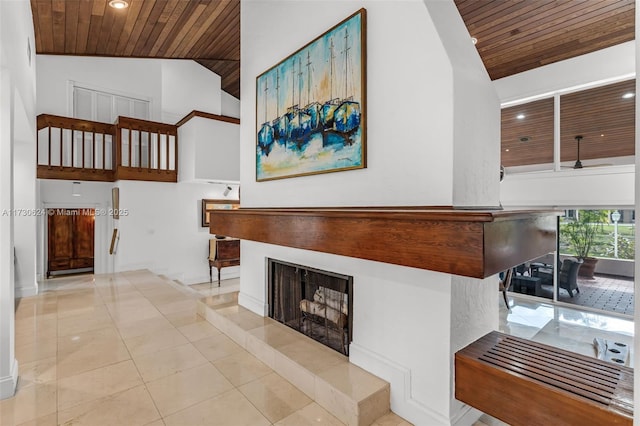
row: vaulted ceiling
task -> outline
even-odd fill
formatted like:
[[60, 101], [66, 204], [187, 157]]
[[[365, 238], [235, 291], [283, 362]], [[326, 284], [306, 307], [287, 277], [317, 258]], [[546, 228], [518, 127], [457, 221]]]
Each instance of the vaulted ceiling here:
[[129, 8], [115, 9], [108, 6], [109, 0], [31, 0], [36, 38], [36, 53], [47, 54], [192, 59], [221, 76], [223, 90], [239, 99], [240, 55], [240, 0], [128, 0]]
[[[193, 59], [222, 77], [222, 90], [240, 98], [240, 0], [129, 0], [129, 8], [118, 10], [108, 7], [108, 0], [31, 0], [36, 37], [36, 53], [48, 54], [85, 55]], [[496, 79], [634, 39], [634, 0], [454, 0], [471, 35], [478, 39], [477, 48], [492, 79]]]

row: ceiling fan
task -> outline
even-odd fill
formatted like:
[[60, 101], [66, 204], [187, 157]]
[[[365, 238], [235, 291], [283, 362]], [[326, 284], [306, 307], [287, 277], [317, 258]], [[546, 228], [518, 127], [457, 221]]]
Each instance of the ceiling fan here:
[[584, 136], [578, 135], [574, 137], [577, 143], [577, 159], [573, 167], [574, 169], [578, 169], [583, 168], [583, 166], [580, 160], [580, 143], [583, 137]]
[[583, 136], [581, 135], [577, 135], [573, 138], [575, 138], [577, 146], [577, 150], [576, 161], [573, 166], [562, 166], [560, 167], [567, 168], [580, 169], [588, 167], [590, 167], [611, 166], [613, 164], [601, 164], [583, 165], [580, 159], [580, 143], [583, 138]]

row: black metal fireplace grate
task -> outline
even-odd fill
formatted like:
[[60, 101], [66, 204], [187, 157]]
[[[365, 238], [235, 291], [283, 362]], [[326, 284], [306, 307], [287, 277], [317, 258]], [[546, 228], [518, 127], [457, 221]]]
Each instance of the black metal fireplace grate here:
[[302, 333], [327, 346], [348, 356], [348, 349], [352, 334], [353, 292], [353, 277], [281, 261], [269, 259], [269, 316], [274, 319]]

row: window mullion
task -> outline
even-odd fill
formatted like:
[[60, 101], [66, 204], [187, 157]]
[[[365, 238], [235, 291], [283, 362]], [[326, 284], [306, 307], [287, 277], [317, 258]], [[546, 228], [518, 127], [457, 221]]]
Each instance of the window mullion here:
[[561, 171], [561, 152], [560, 141], [561, 137], [560, 120], [560, 96], [557, 92], [554, 96], [554, 171]]

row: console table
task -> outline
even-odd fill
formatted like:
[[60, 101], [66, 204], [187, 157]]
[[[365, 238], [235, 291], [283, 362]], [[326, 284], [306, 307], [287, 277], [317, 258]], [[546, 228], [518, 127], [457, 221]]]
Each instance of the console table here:
[[220, 286], [220, 276], [221, 268], [240, 265], [240, 240], [236, 238], [225, 237], [221, 239], [219, 238], [210, 239], [209, 244], [209, 252], [210, 282], [212, 284], [212, 268], [216, 266], [218, 273], [218, 286]]

